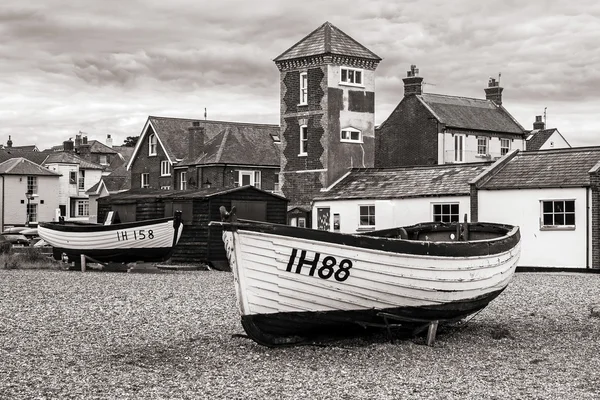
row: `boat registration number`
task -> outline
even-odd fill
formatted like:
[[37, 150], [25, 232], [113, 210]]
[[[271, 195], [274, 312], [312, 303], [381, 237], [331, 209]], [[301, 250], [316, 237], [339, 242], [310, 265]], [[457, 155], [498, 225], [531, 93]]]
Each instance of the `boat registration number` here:
[[[322, 279], [329, 279], [333, 277], [336, 281], [341, 282], [347, 280], [350, 276], [350, 270], [353, 266], [353, 261], [345, 258], [340, 260], [333, 256], [327, 255], [322, 258], [322, 253], [315, 252], [312, 260], [306, 257], [308, 251], [293, 248], [287, 264], [286, 271], [298, 274], [302, 274], [304, 266], [304, 273], [310, 276], [317, 276]], [[301, 254], [298, 256], [298, 251]]]
[[154, 233], [152, 229], [149, 230], [141, 229], [139, 230], [122, 230], [116, 231], [118, 241], [139, 240], [154, 239]]

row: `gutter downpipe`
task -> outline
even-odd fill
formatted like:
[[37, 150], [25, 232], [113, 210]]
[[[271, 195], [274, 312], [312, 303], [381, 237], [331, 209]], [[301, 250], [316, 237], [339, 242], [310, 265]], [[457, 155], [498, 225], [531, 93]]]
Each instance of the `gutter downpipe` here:
[[590, 197], [591, 193], [590, 187], [586, 187], [586, 269], [590, 269], [590, 217], [591, 213], [590, 206]]

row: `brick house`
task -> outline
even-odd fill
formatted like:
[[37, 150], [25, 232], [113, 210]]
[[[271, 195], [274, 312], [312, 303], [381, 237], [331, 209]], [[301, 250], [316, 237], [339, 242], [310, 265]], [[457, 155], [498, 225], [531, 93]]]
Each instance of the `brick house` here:
[[475, 162], [497, 159], [514, 149], [524, 150], [526, 131], [508, 112], [502, 105], [502, 93], [503, 89], [495, 79], [491, 78], [485, 91], [486, 99], [479, 99], [427, 93], [422, 92], [422, 79], [416, 66], [412, 65], [404, 80], [404, 97], [392, 113], [376, 130], [375, 167], [395, 167], [399, 166]]
[[533, 130], [529, 131], [526, 140], [526, 151], [539, 150], [544, 150], [556, 148], [570, 148], [571, 146], [567, 140], [564, 137], [556, 128], [546, 128], [545, 123], [542, 119], [542, 116], [536, 116], [536, 120], [533, 124]]
[[530, 151], [513, 151], [471, 182], [471, 217], [473, 221], [491, 221], [519, 225], [521, 230], [522, 252], [519, 265], [525, 267], [594, 268], [600, 268], [600, 146]]
[[375, 70], [381, 58], [330, 23], [326, 22], [273, 60], [280, 71], [280, 106], [281, 168], [280, 181], [282, 192], [290, 201], [290, 222], [303, 220], [309, 221], [310, 201], [323, 188], [327, 188], [353, 167], [372, 167], [374, 163], [374, 104]]
[[145, 125], [127, 167], [131, 175], [131, 188], [141, 188], [186, 190], [212, 186], [217, 188], [250, 185], [269, 191], [278, 192], [279, 154], [279, 127], [275, 125], [169, 118], [150, 116]]

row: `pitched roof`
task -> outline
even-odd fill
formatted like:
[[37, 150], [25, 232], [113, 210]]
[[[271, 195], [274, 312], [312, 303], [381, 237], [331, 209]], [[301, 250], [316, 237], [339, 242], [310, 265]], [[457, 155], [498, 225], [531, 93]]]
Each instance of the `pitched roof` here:
[[355, 199], [392, 199], [418, 197], [439, 196], [469, 195], [470, 191], [469, 182], [492, 165], [489, 163], [475, 163], [471, 164], [452, 164], [429, 166], [390, 168], [376, 168], [354, 169], [336, 185], [327, 192], [322, 192], [316, 196], [314, 200]]
[[99, 169], [103, 171], [104, 167], [98, 164], [90, 162], [82, 158], [71, 152], [50, 152], [44, 162], [44, 164], [58, 163], [73, 164], [79, 164], [80, 168], [85, 169]]
[[439, 121], [450, 128], [502, 132], [518, 134], [524, 135], [525, 131], [523, 127], [501, 106], [496, 105], [492, 100], [470, 98], [427, 93], [416, 95], [422, 103], [430, 110]]
[[562, 138], [569, 147], [572, 147], [568, 142], [556, 128], [550, 128], [548, 129], [533, 130], [529, 132], [529, 135], [526, 140], [526, 150], [529, 151], [534, 150], [538, 150], [549, 140], [552, 135], [557, 134]]
[[280, 148], [273, 139], [279, 132], [279, 126], [257, 126], [237, 124], [235, 125], [223, 125], [217, 135], [205, 143], [204, 148], [204, 152], [197, 158], [193, 160], [186, 158], [179, 165], [218, 164], [236, 164], [273, 166], [280, 167]]
[[47, 176], [60, 176], [60, 174], [53, 171], [47, 169], [35, 163], [24, 158], [20, 157], [21, 158], [13, 158], [6, 161], [0, 163], [0, 174], [5, 175], [24, 175]]
[[110, 196], [102, 198], [105, 200], [129, 201], [139, 199], [146, 199], [150, 197], [158, 199], [159, 198], [190, 199], [207, 198], [240, 191], [245, 191], [250, 190], [262, 192], [271, 196], [281, 199], [287, 200], [285, 197], [269, 192], [262, 190], [250, 185], [226, 188], [202, 188], [183, 191], [175, 190], [144, 189], [140, 188], [131, 189], [123, 192], [112, 194]]
[[0, 149], [0, 162], [2, 162], [14, 158], [24, 158], [37, 164], [41, 165], [46, 158], [50, 152], [46, 151], [38, 151], [26, 150], [10, 148]]
[[90, 153], [110, 154], [114, 154], [118, 153], [116, 150], [102, 143], [97, 140], [91, 140], [87, 142], [90, 147]]
[[489, 174], [476, 181], [477, 188], [490, 190], [501, 189], [557, 188], [568, 187], [584, 187], [589, 186], [589, 172], [600, 160], [600, 147], [582, 147], [578, 148], [570, 148], [532, 151], [518, 152], [510, 159], [489, 171]]
[[[223, 162], [241, 164], [273, 165], [273, 157], [276, 152], [276, 159], [275, 165], [279, 165], [279, 153], [272, 136], [279, 134], [279, 125], [216, 121], [178, 118], [171, 118], [151, 116], [147, 120], [157, 135], [171, 161], [183, 160], [189, 155], [189, 133], [188, 128], [195, 122], [200, 121], [200, 126], [204, 128], [205, 144], [211, 146], [210, 162]], [[211, 141], [218, 135], [222, 135], [222, 141]], [[186, 160], [187, 163], [192, 163], [198, 160]], [[139, 151], [139, 146], [135, 147], [135, 152]], [[242, 150], [239, 146], [247, 146]], [[140, 138], [138, 145], [142, 142], [142, 138]]]
[[379, 61], [381, 58], [375, 54], [329, 22], [326, 22], [306, 36], [290, 48], [274, 59], [275, 62], [319, 55], [332, 54], [350, 56], [360, 58], [371, 59]]

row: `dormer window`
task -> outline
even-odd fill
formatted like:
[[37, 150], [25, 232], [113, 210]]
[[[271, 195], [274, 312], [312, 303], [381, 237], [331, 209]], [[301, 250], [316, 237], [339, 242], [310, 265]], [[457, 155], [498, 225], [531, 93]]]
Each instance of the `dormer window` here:
[[300, 74], [300, 105], [307, 105], [308, 103], [308, 76], [306, 72], [304, 72]]
[[354, 128], [349, 127], [341, 130], [341, 142], [345, 142], [362, 143], [362, 135], [361, 131]]
[[343, 84], [361, 86], [363, 85], [363, 69], [358, 69], [346, 67], [340, 67], [340, 83]]
[[149, 154], [150, 156], [157, 155], [157, 139], [155, 134], [151, 134], [149, 137]]

